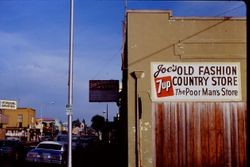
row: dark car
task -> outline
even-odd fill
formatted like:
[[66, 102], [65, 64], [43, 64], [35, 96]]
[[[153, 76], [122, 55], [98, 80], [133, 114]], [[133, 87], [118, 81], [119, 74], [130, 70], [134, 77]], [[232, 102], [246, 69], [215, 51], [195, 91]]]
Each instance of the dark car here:
[[91, 149], [94, 145], [95, 144], [97, 143], [98, 139], [94, 136], [84, 136], [80, 138], [80, 144], [82, 149], [86, 150], [87, 149]]
[[42, 141], [44, 142], [40, 142], [35, 148], [30, 150], [27, 154], [26, 157], [26, 162], [32, 163], [43, 164], [55, 164], [63, 166], [67, 165], [66, 164], [66, 149], [63, 144], [53, 141]]
[[21, 141], [17, 140], [0, 140], [0, 159], [5, 159], [18, 160], [24, 159], [25, 155], [24, 151], [24, 147]]
[[[80, 136], [78, 135], [72, 135], [72, 151], [76, 151], [81, 146], [80, 143]], [[59, 136], [58, 134], [55, 140], [60, 143], [66, 146], [67, 148], [68, 144], [68, 135], [66, 134], [60, 134]]]

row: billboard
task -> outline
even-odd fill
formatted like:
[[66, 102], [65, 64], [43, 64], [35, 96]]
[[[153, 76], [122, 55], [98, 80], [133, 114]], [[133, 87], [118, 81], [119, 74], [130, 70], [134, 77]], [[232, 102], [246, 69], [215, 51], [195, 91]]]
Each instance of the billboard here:
[[119, 91], [119, 80], [89, 80], [89, 102], [116, 102], [118, 101]]
[[240, 66], [240, 62], [174, 62], [151, 62], [151, 93], [153, 101], [241, 101], [242, 97], [241, 92], [241, 79], [240, 75], [241, 73]]
[[0, 109], [17, 109], [17, 102], [16, 101], [8, 100], [0, 100]]

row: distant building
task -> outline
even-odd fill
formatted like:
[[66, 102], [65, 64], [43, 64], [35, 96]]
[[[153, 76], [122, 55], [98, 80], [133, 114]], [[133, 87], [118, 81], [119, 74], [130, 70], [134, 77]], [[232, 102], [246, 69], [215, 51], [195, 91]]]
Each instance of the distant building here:
[[28, 140], [29, 138], [28, 134], [28, 130], [31, 129], [35, 128], [35, 116], [36, 112], [34, 109], [30, 108], [18, 108], [16, 109], [1, 109], [1, 114], [8, 120], [1, 124], [2, 127], [5, 131], [5, 137], [15, 137], [20, 139], [21, 140]]
[[40, 139], [42, 137], [52, 137], [52, 138], [56, 136], [56, 135], [62, 131], [62, 122], [61, 124], [58, 120], [51, 118], [36, 118], [36, 129], [40, 131], [39, 132], [40, 137], [39, 135]]
[[66, 133], [67, 131], [68, 133], [68, 122], [63, 122], [62, 125], [62, 131]]

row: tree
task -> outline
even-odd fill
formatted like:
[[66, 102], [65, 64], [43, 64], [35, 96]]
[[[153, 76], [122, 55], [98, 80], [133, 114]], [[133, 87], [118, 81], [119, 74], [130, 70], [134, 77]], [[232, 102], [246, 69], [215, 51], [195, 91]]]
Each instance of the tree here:
[[84, 118], [82, 120], [83, 125], [84, 124], [86, 124], [86, 122]]
[[96, 116], [93, 116], [91, 120], [92, 124], [91, 127], [97, 131], [103, 131], [103, 130], [105, 126], [105, 118], [104, 117], [99, 115], [94, 115]]
[[80, 127], [81, 125], [81, 123], [79, 119], [77, 119], [78, 120], [74, 120], [72, 123], [72, 126], [75, 127]]

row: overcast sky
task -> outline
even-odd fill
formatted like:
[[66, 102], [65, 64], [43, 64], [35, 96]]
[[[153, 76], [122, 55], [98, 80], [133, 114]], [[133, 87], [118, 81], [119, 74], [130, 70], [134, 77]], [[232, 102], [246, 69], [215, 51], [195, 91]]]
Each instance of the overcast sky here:
[[[67, 84], [68, 70], [69, 20], [69, 0], [0, 0], [0, 99], [11, 100], [16, 100], [18, 103], [18, 107], [29, 107], [34, 108], [37, 112], [37, 117], [55, 118], [63, 121], [67, 120], [65, 105], [67, 104], [68, 90]], [[89, 103], [89, 81], [94, 79], [103, 80], [110, 79], [121, 80], [121, 71], [122, 23], [124, 20], [125, 0], [75, 0], [74, 18], [75, 22], [74, 26], [74, 67], [73, 120], [78, 119], [82, 120], [84, 118], [89, 125], [92, 117], [97, 114], [104, 116], [104, 112], [107, 104], [109, 105], [109, 120], [113, 120], [113, 116], [117, 113], [118, 109], [115, 103], [93, 103]], [[173, 16], [207, 16], [211, 17], [224, 16], [246, 17], [246, 7], [243, 1], [174, 1], [127, 0], [127, 9], [159, 9], [172, 10]]]

